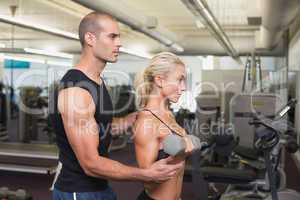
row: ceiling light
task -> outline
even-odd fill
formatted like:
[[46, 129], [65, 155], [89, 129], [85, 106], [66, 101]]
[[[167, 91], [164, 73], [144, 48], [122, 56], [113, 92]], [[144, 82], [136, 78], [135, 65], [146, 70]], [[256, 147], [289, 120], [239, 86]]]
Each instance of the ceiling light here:
[[78, 34], [76, 34], [69, 32], [46, 26], [39, 24], [28, 22], [26, 22], [23, 20], [11, 17], [4, 15], [0, 15], [0, 21], [2, 22], [11, 24], [19, 26], [24, 28], [28, 28], [39, 31], [54, 35], [55, 35], [69, 39], [79, 40], [79, 38]]
[[121, 52], [132, 55], [137, 56], [143, 58], [150, 59], [152, 56], [150, 54], [143, 51], [137, 50], [129, 49], [122, 47], [120, 49]]
[[[26, 22], [20, 19], [9, 17], [5, 15], [0, 15], [0, 21], [2, 22], [11, 24], [25, 28], [28, 28], [34, 30], [39, 31], [50, 34], [66, 38], [68, 39], [79, 40], [79, 38], [78, 34], [75, 34], [70, 32], [64, 31], [57, 29], [34, 23]], [[147, 30], [148, 35], [152, 35], [153, 38], [154, 36], [157, 40], [161, 40], [161, 42], [170, 47], [179, 50], [180, 52], [184, 50], [183, 48], [157, 32], [158, 31]], [[150, 58], [152, 56], [151, 55], [147, 53], [139, 52], [123, 48], [122, 48], [124, 53], [126, 53], [140, 57], [146, 58]], [[45, 49], [42, 53], [41, 50], [36, 51], [28, 48], [26, 48], [28, 53], [32, 53], [35, 52], [39, 54], [45, 55], [46, 52], [48, 56], [50, 53], [53, 57], [53, 53], [48, 52], [50, 51], [45, 51]], [[67, 56], [64, 54], [59, 53], [59, 54], [55, 53], [54, 55], [61, 55], [57, 57]], [[68, 54], [67, 57], [69, 58]]]
[[46, 64], [50, 65], [63, 66], [69, 66], [69, 67], [73, 66], [72, 62], [68, 62], [54, 61], [46, 61]]
[[36, 54], [41, 55], [50, 56], [64, 58], [73, 59], [73, 56], [74, 55], [65, 53], [52, 51], [38, 49], [28, 48], [24, 48], [24, 51], [28, 53]]

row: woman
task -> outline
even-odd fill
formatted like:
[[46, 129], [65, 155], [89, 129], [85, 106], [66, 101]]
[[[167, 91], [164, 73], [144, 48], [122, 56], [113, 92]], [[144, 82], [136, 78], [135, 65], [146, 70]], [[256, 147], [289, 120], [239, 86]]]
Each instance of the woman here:
[[[167, 52], [162, 52], [153, 57], [150, 61], [150, 64], [136, 80], [137, 102], [140, 110], [134, 129], [134, 137], [136, 156], [139, 167], [144, 168], [150, 167], [154, 162], [167, 156], [162, 149], [162, 142], [165, 137], [170, 134], [177, 134], [184, 138], [187, 145], [185, 152], [188, 153], [192, 150], [193, 146], [190, 140], [187, 139], [185, 130], [177, 124], [169, 108], [169, 103], [171, 102], [176, 103], [181, 95], [186, 89], [185, 80], [186, 82], [186, 72], [184, 63], [174, 54]], [[144, 191], [139, 195], [138, 200], [145, 200], [149, 199], [162, 200], [176, 200], [180, 199], [183, 178], [184, 170], [184, 166], [175, 177], [165, 182], [159, 182], [144, 183]], [[173, 163], [182, 162], [185, 158], [185, 154], [180, 154], [179, 156], [175, 156], [172, 161]]]

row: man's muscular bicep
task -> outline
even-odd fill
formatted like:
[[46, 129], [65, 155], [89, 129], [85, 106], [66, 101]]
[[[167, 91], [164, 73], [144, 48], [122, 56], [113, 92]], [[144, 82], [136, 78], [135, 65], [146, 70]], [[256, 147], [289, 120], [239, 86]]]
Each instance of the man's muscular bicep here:
[[91, 96], [86, 90], [76, 87], [63, 90], [59, 93], [58, 102], [58, 109], [62, 116], [64, 122], [64, 126], [73, 132], [82, 133], [94, 133], [97, 129], [97, 125], [94, 118], [95, 110], [95, 105]]
[[83, 169], [87, 169], [91, 161], [96, 157], [94, 156], [99, 156], [97, 151], [99, 143], [98, 126], [94, 118], [95, 109], [95, 105], [91, 96], [86, 90], [79, 88], [75, 87], [62, 90], [59, 94], [58, 101], [58, 109], [61, 114], [65, 130], [68, 140], [80, 163]]

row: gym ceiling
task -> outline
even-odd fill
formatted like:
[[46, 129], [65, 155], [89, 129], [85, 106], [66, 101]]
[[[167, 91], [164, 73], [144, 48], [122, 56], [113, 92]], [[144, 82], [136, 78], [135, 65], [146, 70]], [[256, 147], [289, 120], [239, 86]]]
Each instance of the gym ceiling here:
[[[203, 0], [113, 0], [4, 0], [0, 0], [0, 47], [3, 53], [27, 48], [41, 49], [51, 51], [56, 51], [76, 54], [80, 52], [80, 45], [76, 39], [79, 21], [84, 15], [92, 11], [101, 9], [116, 16], [120, 23], [122, 42], [125, 51], [141, 52], [146, 55], [167, 50], [182, 55], [229, 55], [234, 57], [247, 54], [255, 49], [267, 55], [281, 55], [283, 46], [280, 38], [287, 27], [297, 19], [300, 1], [292, 0], [287, 3], [283, 0], [263, 0], [207, 0], [207, 6]], [[13, 5], [17, 6], [14, 16], [12, 10]]]

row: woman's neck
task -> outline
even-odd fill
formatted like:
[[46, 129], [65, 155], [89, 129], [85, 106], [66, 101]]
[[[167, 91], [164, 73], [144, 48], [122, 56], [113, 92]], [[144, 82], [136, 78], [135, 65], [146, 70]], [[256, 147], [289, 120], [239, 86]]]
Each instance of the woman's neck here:
[[151, 94], [149, 98], [147, 103], [146, 108], [151, 109], [153, 111], [160, 113], [165, 113], [170, 111], [169, 108], [169, 107], [167, 103], [167, 99], [162, 96], [158, 94]]

